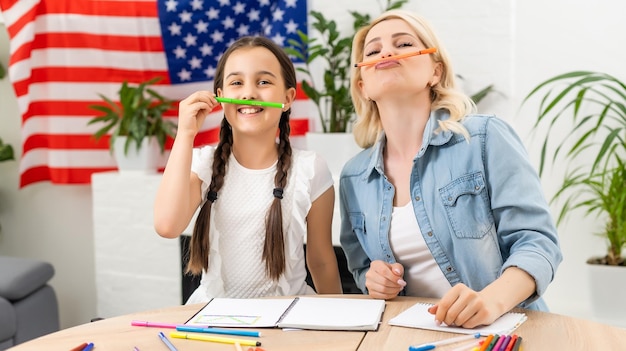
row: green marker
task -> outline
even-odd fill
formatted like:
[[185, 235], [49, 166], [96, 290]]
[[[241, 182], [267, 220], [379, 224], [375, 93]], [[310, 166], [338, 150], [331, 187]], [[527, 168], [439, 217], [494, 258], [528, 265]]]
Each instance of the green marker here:
[[273, 102], [259, 101], [251, 100], [244, 100], [221, 97], [217, 97], [216, 95], [216, 100], [221, 103], [227, 103], [244, 105], [259, 106], [279, 108], [283, 108], [284, 104], [283, 103]]

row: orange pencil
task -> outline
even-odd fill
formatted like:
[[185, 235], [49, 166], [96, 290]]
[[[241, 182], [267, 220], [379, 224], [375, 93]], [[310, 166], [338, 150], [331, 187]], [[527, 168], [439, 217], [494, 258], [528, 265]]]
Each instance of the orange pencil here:
[[429, 48], [414, 52], [403, 54], [368, 61], [361, 62], [354, 64], [354, 67], [359, 67], [371, 65], [384, 61], [396, 59], [400, 59], [419, 55], [433, 53], [437, 51], [437, 49], [433, 47], [434, 48]]
[[85, 343], [82, 344], [75, 347], [69, 350], [72, 351], [81, 351], [89, 344], [85, 342]]
[[493, 333], [487, 336], [487, 337], [484, 341], [479, 350], [480, 351], [484, 351], [487, 349], [494, 337]]

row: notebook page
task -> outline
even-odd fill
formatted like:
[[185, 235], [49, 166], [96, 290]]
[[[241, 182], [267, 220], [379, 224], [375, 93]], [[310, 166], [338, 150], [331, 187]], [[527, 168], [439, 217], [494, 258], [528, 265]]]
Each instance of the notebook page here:
[[189, 320], [185, 325], [198, 326], [225, 327], [275, 327], [280, 318], [293, 302], [293, 298], [270, 299], [268, 298], [246, 299], [226, 298], [214, 298]]
[[434, 316], [428, 312], [428, 308], [433, 304], [421, 303], [417, 303], [388, 321], [390, 325], [400, 326], [423, 329], [465, 334], [472, 334], [479, 333], [483, 335], [494, 334], [509, 334], [525, 321], [527, 317], [524, 313], [518, 313], [510, 312], [505, 314], [490, 325], [486, 326], [482, 326], [470, 329], [443, 325], [440, 326], [436, 325]]
[[322, 330], [376, 330], [380, 322], [385, 306], [386, 301], [366, 298], [362, 299], [340, 298], [312, 297], [299, 297], [298, 301], [289, 310], [278, 324], [278, 327], [285, 328], [296, 328]]

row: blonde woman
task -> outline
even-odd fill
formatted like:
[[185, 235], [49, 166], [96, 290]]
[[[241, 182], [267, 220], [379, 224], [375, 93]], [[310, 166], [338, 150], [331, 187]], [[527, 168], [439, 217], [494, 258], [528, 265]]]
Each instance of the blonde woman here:
[[357, 142], [366, 149], [346, 163], [340, 178], [341, 242], [357, 285], [365, 292], [376, 298], [392, 299], [399, 294], [438, 298], [438, 303], [429, 310], [437, 322], [470, 328], [491, 323], [515, 306], [544, 310], [548, 309], [541, 297], [552, 280], [562, 257], [554, 224], [538, 178], [517, 135], [506, 123], [494, 116], [474, 114], [474, 105], [468, 97], [455, 89], [455, 76], [444, 48], [427, 22], [415, 14], [395, 9], [383, 14], [354, 36], [352, 60], [355, 66], [351, 79], [351, 92], [358, 119], [353, 131]]

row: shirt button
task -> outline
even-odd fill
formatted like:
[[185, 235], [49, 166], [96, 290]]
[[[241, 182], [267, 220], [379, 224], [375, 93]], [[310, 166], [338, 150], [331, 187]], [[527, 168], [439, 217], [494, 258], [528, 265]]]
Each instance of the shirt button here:
[[430, 237], [432, 237], [433, 233], [430, 231], [426, 234]]
[[448, 197], [448, 201], [452, 201], [452, 197]]
[[386, 221], [386, 216], [384, 216], [380, 219], [382, 219], [382, 221]]
[[451, 266], [449, 266], [445, 269], [449, 272], [451, 272], [453, 270]]
[[481, 188], [479, 186], [475, 186], [475, 190], [479, 190]]
[[415, 199], [416, 201], [420, 201], [421, 198], [418, 196], [416, 196]]

